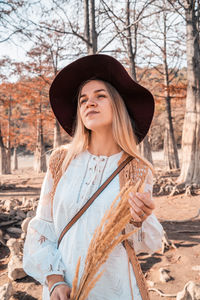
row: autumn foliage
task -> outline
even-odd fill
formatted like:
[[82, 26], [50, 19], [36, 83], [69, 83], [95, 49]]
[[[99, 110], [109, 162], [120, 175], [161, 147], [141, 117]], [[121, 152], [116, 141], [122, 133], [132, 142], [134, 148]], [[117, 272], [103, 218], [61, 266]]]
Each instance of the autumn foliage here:
[[45, 136], [51, 136], [52, 140], [53, 119], [53, 115], [49, 105], [48, 96], [48, 87], [41, 78], [31, 78], [24, 80], [22, 80], [16, 83], [5, 83], [1, 84], [0, 92], [1, 108], [1, 127], [4, 144], [6, 144], [9, 139], [11, 147], [23, 145], [26, 145], [27, 149], [34, 150], [34, 146], [36, 142], [36, 128], [37, 120], [40, 119], [43, 124], [45, 132]]

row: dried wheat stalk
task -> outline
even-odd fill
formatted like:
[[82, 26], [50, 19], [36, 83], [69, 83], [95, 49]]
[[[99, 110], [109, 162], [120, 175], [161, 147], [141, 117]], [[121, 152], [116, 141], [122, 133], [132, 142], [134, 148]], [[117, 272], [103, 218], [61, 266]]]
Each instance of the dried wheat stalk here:
[[[78, 287], [78, 278], [80, 263], [80, 258], [77, 265], [76, 272], [73, 282], [71, 295], [70, 299], [77, 300], [85, 300], [92, 289], [103, 273], [104, 271], [98, 272], [100, 268], [107, 260], [109, 255], [115, 247], [116, 245], [120, 243], [138, 230], [137, 228], [127, 234], [122, 234], [122, 231], [131, 218], [130, 210], [130, 206], [128, 202], [130, 192], [137, 192], [140, 184], [140, 179], [134, 187], [130, 185], [129, 181], [114, 200], [109, 210], [107, 210], [102, 219], [100, 225], [96, 229], [90, 243], [85, 261], [84, 270]], [[140, 192], [142, 189], [140, 187]]]

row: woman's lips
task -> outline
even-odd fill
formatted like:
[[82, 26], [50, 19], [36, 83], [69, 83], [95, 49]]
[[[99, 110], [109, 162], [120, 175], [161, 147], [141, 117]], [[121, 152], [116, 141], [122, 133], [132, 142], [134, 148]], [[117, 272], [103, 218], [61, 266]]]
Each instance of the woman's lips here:
[[86, 118], [87, 117], [90, 115], [98, 114], [98, 112], [94, 111], [90, 111], [86, 114]]

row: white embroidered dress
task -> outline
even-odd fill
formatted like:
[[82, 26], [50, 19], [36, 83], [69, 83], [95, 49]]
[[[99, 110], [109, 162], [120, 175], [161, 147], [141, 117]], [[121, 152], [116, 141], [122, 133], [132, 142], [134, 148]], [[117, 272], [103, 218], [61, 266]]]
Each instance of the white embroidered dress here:
[[[42, 186], [40, 199], [36, 215], [29, 224], [24, 249], [24, 257], [23, 262], [26, 273], [38, 280], [43, 286], [43, 300], [49, 300], [49, 292], [46, 283], [46, 276], [53, 274], [62, 274], [67, 282], [71, 287], [78, 259], [81, 255], [81, 260], [80, 275], [84, 267], [84, 262], [89, 244], [95, 229], [99, 225], [100, 221], [104, 214], [105, 210], [109, 208], [112, 202], [120, 190], [119, 179], [118, 174], [109, 185], [98, 197], [90, 207], [72, 227], [64, 237], [58, 249], [57, 248], [57, 240], [62, 230], [71, 219], [98, 188], [112, 173], [117, 168], [119, 160], [123, 152], [118, 153], [109, 157], [92, 155], [87, 150], [75, 158], [70, 164], [58, 183], [53, 202], [53, 219], [51, 215], [51, 206], [50, 195], [53, 185], [53, 180], [50, 170], [48, 169]], [[131, 300], [131, 294], [128, 271], [128, 263], [126, 251], [121, 243], [113, 251], [106, 262], [103, 267], [105, 271], [102, 276], [88, 296], [88, 300]], [[160, 248], [163, 231], [162, 227], [152, 213], [142, 224], [143, 239], [141, 240], [140, 236], [141, 232], [137, 233], [132, 236], [136, 253], [141, 252], [154, 252]], [[134, 294], [134, 300], [141, 300], [140, 292], [137, 286], [134, 274], [131, 267], [131, 275], [132, 287]], [[152, 173], [148, 169], [148, 174], [145, 180], [145, 191], [152, 191]]]

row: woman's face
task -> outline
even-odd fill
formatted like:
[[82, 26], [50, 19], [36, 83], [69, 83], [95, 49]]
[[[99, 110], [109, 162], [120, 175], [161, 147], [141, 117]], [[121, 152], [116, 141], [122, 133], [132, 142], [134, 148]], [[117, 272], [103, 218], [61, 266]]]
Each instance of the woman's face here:
[[92, 80], [84, 85], [81, 91], [79, 101], [80, 115], [85, 127], [90, 130], [95, 131], [99, 131], [103, 129], [112, 129], [112, 124], [113, 114], [111, 104], [111, 98], [103, 82], [96, 80]]

